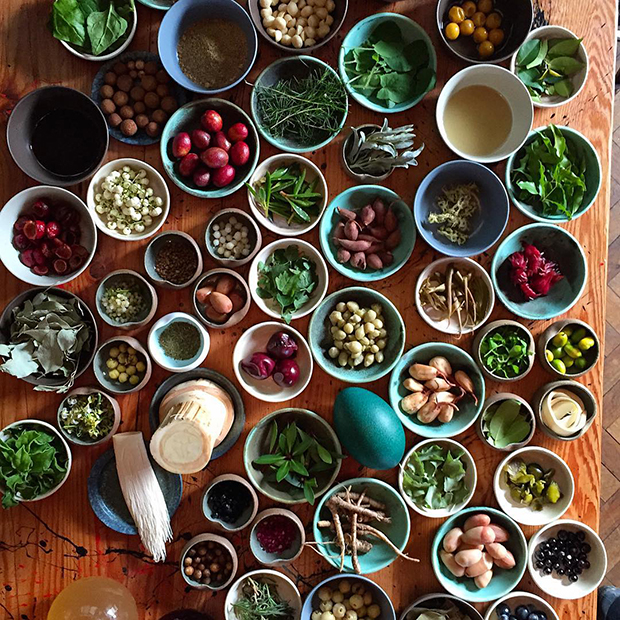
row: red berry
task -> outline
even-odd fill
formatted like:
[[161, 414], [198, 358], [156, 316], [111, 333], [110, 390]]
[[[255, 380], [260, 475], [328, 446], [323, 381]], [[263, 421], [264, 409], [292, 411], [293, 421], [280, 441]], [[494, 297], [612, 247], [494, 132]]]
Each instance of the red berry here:
[[77, 245], [72, 245], [71, 248], [72, 254], [84, 258], [89, 254], [88, 250], [84, 247], [76, 244]]
[[221, 188], [226, 186], [230, 184], [234, 180], [236, 173], [235, 169], [232, 165], [227, 165], [214, 171], [212, 178], [212, 182], [216, 187]]
[[46, 263], [46, 258], [43, 254], [41, 250], [37, 248], [36, 248], [34, 249], [33, 250], [33, 258], [36, 264], [38, 265], [42, 265]]
[[239, 141], [234, 144], [231, 149], [229, 155], [233, 165], [237, 166], [241, 166], [245, 165], [248, 161], [250, 157], [250, 149], [248, 145], [244, 141]]
[[20, 216], [16, 221], [14, 224], [14, 229], [17, 231], [22, 232], [25, 225], [29, 222], [33, 221], [31, 217], [25, 216]]
[[174, 136], [172, 144], [172, 154], [176, 159], [180, 159], [186, 156], [191, 150], [192, 146], [192, 142], [190, 136], [187, 132], [180, 132]]
[[49, 205], [45, 201], [41, 200], [37, 200], [33, 205], [32, 208], [37, 217], [44, 218], [48, 216], [50, 209]]
[[59, 237], [49, 240], [50, 247], [52, 247], [52, 249], [55, 249], [65, 244], [64, 243], [64, 242]]
[[44, 237], [46, 233], [46, 223], [41, 220], [37, 220], [35, 221], [36, 231], [36, 239], [40, 239]]
[[34, 258], [32, 249], [28, 249], [20, 253], [20, 259], [22, 263], [26, 266], [30, 268], [34, 267], [36, 263]]
[[249, 130], [245, 124], [239, 122], [234, 124], [229, 128], [228, 133], [228, 138], [232, 143], [237, 142], [245, 140], [249, 134]]
[[65, 260], [61, 259], [56, 259], [53, 263], [54, 270], [59, 274], [63, 274], [67, 271], [68, 267], [67, 263]]
[[213, 138], [214, 146], [222, 149], [227, 152], [231, 149], [231, 144], [223, 131], [218, 131]]
[[49, 268], [45, 265], [35, 265], [32, 269], [33, 272], [37, 275], [44, 276], [48, 274], [49, 272]]
[[60, 233], [61, 229], [58, 223], [54, 221], [49, 221], [46, 226], [46, 236], [50, 239], [57, 237]]
[[29, 247], [30, 243], [27, 237], [23, 233], [19, 233], [14, 236], [13, 241], [14, 247], [19, 251], [27, 249]]
[[32, 241], [37, 238], [37, 226], [34, 220], [28, 220], [24, 225], [22, 231], [26, 238]]
[[223, 124], [222, 118], [218, 112], [214, 110], [206, 110], [203, 114], [200, 120], [202, 127], [207, 131], [211, 133], [215, 133], [222, 130]]
[[199, 150], [204, 150], [209, 147], [211, 140], [210, 134], [203, 130], [199, 129], [194, 129], [191, 134], [191, 140], [193, 145]]
[[52, 258], [53, 256], [53, 249], [49, 242], [44, 240], [39, 245], [39, 249], [43, 255], [47, 258]]
[[68, 244], [63, 244], [54, 250], [55, 255], [59, 258], [65, 259], [66, 260], [71, 258], [72, 252], [71, 248]]

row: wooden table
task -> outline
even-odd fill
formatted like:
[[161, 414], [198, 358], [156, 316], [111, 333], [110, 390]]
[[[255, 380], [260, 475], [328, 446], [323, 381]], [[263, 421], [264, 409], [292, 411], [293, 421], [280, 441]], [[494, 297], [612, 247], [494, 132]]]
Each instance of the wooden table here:
[[[105, 575], [125, 583], [134, 595], [145, 618], [156, 619], [175, 608], [190, 607], [210, 612], [216, 620], [223, 618], [224, 591], [216, 594], [186, 588], [176, 565], [184, 543], [195, 534], [213, 530], [200, 513], [201, 490], [215, 474], [242, 471], [242, 448], [247, 432], [260, 418], [279, 407], [257, 401], [244, 393], [247, 415], [244, 433], [232, 450], [198, 475], [185, 476], [183, 502], [173, 519], [174, 541], [168, 548], [168, 561], [158, 566], [143, 554], [138, 538], [116, 534], [100, 523], [88, 504], [86, 482], [92, 464], [109, 447], [75, 448], [73, 468], [66, 485], [49, 500], [18, 506], [0, 514], [0, 614], [3, 618], [29, 620], [44, 618], [54, 596], [78, 576]], [[586, 4], [582, 0], [542, 1], [536, 7], [536, 22], [563, 25], [583, 37], [591, 60], [588, 81], [580, 96], [568, 105], [548, 111], [536, 110], [534, 127], [552, 122], [577, 128], [591, 140], [600, 155], [604, 181], [596, 203], [586, 215], [564, 226], [579, 238], [588, 258], [589, 278], [582, 298], [568, 315], [588, 321], [602, 338], [604, 325], [608, 207], [610, 202], [609, 167], [616, 19], [615, 0], [601, 0]], [[4, 123], [16, 101], [34, 88], [49, 84], [64, 84], [88, 93], [99, 65], [72, 57], [46, 30], [49, 0], [3, 0], [0, 18], [0, 107]], [[435, 102], [442, 84], [465, 65], [451, 56], [440, 41], [434, 21], [434, 0], [406, 0], [390, 5], [371, 0], [352, 0], [344, 26], [331, 43], [319, 50], [318, 56], [335, 66], [339, 45], [345, 33], [362, 17], [384, 10], [404, 13], [420, 23], [431, 36], [438, 55], [438, 86], [416, 108], [389, 118], [392, 125], [414, 122], [419, 141], [426, 144], [416, 169], [398, 171], [385, 183], [411, 205], [419, 182], [434, 167], [454, 157], [441, 140], [434, 120]], [[601, 415], [583, 439], [570, 443], [557, 442], [538, 431], [532, 443], [553, 449], [567, 461], [576, 477], [576, 497], [566, 516], [598, 527], [599, 509]], [[429, 565], [430, 544], [439, 522], [412, 514], [412, 533], [407, 552], [422, 559], [421, 569], [399, 560], [372, 577], [387, 590], [398, 610], [422, 594], [440, 590]], [[407, 348], [431, 340], [451, 340], [426, 326], [415, 310], [412, 285], [421, 269], [437, 256], [419, 239], [411, 259], [399, 273], [375, 286], [397, 305], [407, 324]], [[94, 309], [94, 292], [101, 278], [111, 270], [125, 266], [141, 271], [144, 242], [124, 243], [99, 234], [98, 252], [88, 271], [65, 287], [81, 296]], [[32, 386], [8, 376], [0, 376], [0, 426], [28, 417], [54, 421], [60, 395], [32, 392]], [[169, 182], [173, 205], [165, 229], [181, 229], [202, 240], [207, 219], [222, 207], [248, 207], [244, 190], [222, 200], [204, 201], [191, 197]], [[254, 306], [241, 324], [224, 331], [211, 331], [212, 350], [204, 365], [234, 379], [231, 363], [233, 345], [244, 329], [267, 318]], [[473, 452], [480, 478], [473, 505], [494, 505], [491, 477], [503, 454], [485, 447], [472, 430], [458, 438]], [[316, 368], [312, 382], [301, 396], [281, 406], [306, 407], [331, 420], [334, 397], [343, 386]], [[168, 374], [157, 368], [149, 385], [140, 392], [120, 398], [123, 415], [122, 431], [140, 429], [149, 437], [148, 406], [154, 390]], [[309, 157], [325, 171], [331, 197], [352, 185], [338, 161], [342, 138]], [[309, 549], [287, 570], [304, 592], [332, 572], [327, 563]], [[7, 152], [3, 131], [0, 165], [0, 189], [2, 203], [34, 182], [19, 171]], [[138, 30], [130, 49], [156, 51], [157, 30], [163, 13], [138, 5]], [[261, 70], [279, 56], [277, 51], [261, 39], [258, 59], [246, 82], [224, 95], [248, 110], [251, 84]], [[563, 620], [595, 619], [596, 594], [574, 602], [551, 601]], [[133, 147], [111, 140], [108, 160], [126, 156], [140, 158], [161, 169], [159, 147]], [[160, 290], [159, 316], [174, 310], [192, 311], [189, 289], [178, 294]], [[527, 399], [548, 377], [538, 365], [535, 371], [509, 388]], [[28, 287], [2, 269], [0, 273], [0, 307]], [[232, 537], [240, 556], [239, 575], [256, 567], [248, 550], [247, 533]], [[603, 359], [583, 380], [602, 404]], [[375, 114], [351, 102], [348, 125], [381, 121]], [[338, 478], [378, 474], [365, 470], [348, 457]], [[507, 233], [528, 221], [513, 207]], [[330, 291], [352, 284], [331, 270]], [[312, 508], [304, 506], [295, 509], [307, 525], [311, 523]], [[387, 397], [386, 379], [370, 387], [383, 398]], [[113, 329], [99, 321], [100, 337], [106, 339], [115, 334]], [[96, 384], [90, 370], [79, 379], [78, 385]], [[498, 303], [491, 319], [510, 316]], [[395, 484], [396, 469], [377, 476]], [[526, 323], [538, 335], [548, 323]], [[519, 589], [535, 591], [530, 579], [525, 577]], [[261, 144], [263, 159], [275, 152], [268, 144]], [[501, 386], [487, 382], [489, 392], [505, 391]], [[304, 333], [308, 320], [303, 318], [294, 325]], [[84, 199], [86, 183], [72, 189]], [[464, 338], [458, 344], [468, 350], [471, 338]], [[318, 246], [316, 231], [305, 237]], [[407, 431], [408, 447], [418, 439]], [[142, 328], [136, 336], [144, 342], [147, 330]], [[490, 263], [490, 254], [478, 257], [483, 264]], [[502, 176], [503, 164], [492, 168]], [[261, 497], [261, 509], [270, 503]], [[534, 528], [524, 528], [528, 537]], [[267, 233], [264, 243], [274, 239]]]

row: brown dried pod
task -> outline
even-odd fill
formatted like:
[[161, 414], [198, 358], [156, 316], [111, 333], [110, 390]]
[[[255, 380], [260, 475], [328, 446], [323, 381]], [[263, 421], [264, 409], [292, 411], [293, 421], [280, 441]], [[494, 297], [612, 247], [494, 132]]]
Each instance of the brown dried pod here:
[[351, 257], [351, 253], [347, 250], [343, 248], [339, 248], [338, 252], [337, 253], [337, 259], [339, 263], [345, 264], [349, 261]]
[[384, 226], [390, 233], [394, 231], [398, 228], [398, 220], [391, 207], [386, 210], [384, 221]]
[[351, 265], [355, 268], [361, 269], [362, 270], [366, 269], [366, 256], [363, 251], [358, 251], [351, 256], [350, 261]]
[[400, 244], [401, 240], [401, 235], [400, 230], [394, 230], [390, 234], [385, 242], [386, 247], [388, 250], [392, 250], [396, 248]]
[[344, 226], [345, 228], [345, 223], [343, 222], [338, 222], [334, 230], [334, 238], [336, 239], [340, 239], [345, 237]]
[[373, 253], [369, 253], [366, 257], [367, 264], [371, 269], [378, 270], [383, 268], [383, 263], [381, 259], [377, 254]]
[[388, 251], [384, 251], [379, 253], [379, 255], [385, 267], [392, 265], [394, 261], [394, 257], [392, 253]]
[[370, 226], [375, 219], [376, 216], [373, 208], [370, 204], [363, 207], [360, 212], [360, 221], [364, 227]]
[[359, 240], [354, 241], [347, 239], [339, 239], [339, 245], [344, 248], [352, 252], [358, 253], [367, 251], [370, 246], [372, 245], [370, 241], [363, 240], [357, 239]]
[[378, 243], [374, 243], [368, 248], [367, 253], [372, 253], [377, 254], [385, 249], [383, 241]]
[[354, 211], [344, 208], [338, 207], [337, 210], [339, 214], [340, 215], [346, 220], [355, 220], [357, 216], [357, 215]]
[[372, 205], [375, 213], [375, 219], [374, 223], [379, 226], [384, 226], [384, 221], [386, 210], [386, 206], [384, 202], [381, 198], [376, 198]]
[[356, 221], [352, 220], [348, 220], [344, 227], [344, 233], [346, 238], [353, 241], [357, 240], [360, 230], [360, 226]]
[[369, 232], [375, 237], [380, 240], [384, 240], [388, 238], [389, 233], [385, 227], [375, 225], [370, 227], [369, 228]]

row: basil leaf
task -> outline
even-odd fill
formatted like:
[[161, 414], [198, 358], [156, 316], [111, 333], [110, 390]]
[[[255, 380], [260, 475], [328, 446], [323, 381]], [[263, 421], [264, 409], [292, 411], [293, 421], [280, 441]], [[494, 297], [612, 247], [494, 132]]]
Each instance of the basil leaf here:
[[99, 11], [91, 13], [86, 20], [86, 27], [91, 46], [92, 55], [100, 55], [108, 49], [125, 34], [128, 26], [127, 20], [118, 15], [112, 2], [110, 3], [107, 11]]

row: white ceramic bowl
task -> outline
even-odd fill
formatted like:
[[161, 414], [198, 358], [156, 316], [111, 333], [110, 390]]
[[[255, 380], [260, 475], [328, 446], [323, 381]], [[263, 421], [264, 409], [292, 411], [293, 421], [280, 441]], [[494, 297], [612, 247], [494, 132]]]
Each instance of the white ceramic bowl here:
[[279, 249], [284, 249], [291, 245], [297, 246], [301, 254], [312, 260], [316, 265], [316, 272], [318, 283], [306, 304], [293, 314], [292, 320], [303, 317], [314, 311], [324, 298], [328, 288], [329, 280], [327, 266], [320, 252], [309, 243], [298, 239], [282, 239], [273, 242], [264, 247], [255, 257], [250, 267], [248, 282], [252, 298], [260, 309], [269, 316], [277, 319], [281, 319], [280, 309], [273, 299], [263, 299], [257, 294], [258, 270], [259, 263], [264, 263], [273, 252]]
[[559, 620], [558, 615], [548, 602], [538, 596], [528, 592], [511, 592], [511, 593], [494, 602], [487, 610], [483, 620], [499, 620], [496, 611], [500, 604], [507, 604], [513, 613], [519, 605], [532, 605], [538, 610], [547, 614], [547, 620]]
[[[436, 110], [436, 119], [440, 135], [448, 147], [456, 154], [462, 158], [483, 163], [489, 163], [501, 161], [519, 149], [525, 141], [532, 127], [533, 117], [533, 108], [531, 98], [527, 89], [520, 79], [506, 69], [492, 64], [478, 64], [463, 69], [450, 78], [441, 91], [437, 101]], [[471, 155], [460, 150], [452, 144], [446, 132], [443, 119], [447, 102], [452, 95], [463, 88], [478, 85], [491, 87], [503, 96], [510, 107], [513, 121], [510, 133], [505, 142], [492, 153], [485, 156]]]
[[[560, 457], [548, 449], [540, 447], [525, 447], [510, 453], [498, 466], [493, 477], [493, 487], [495, 496], [500, 508], [517, 522], [524, 525], [535, 526], [545, 525], [560, 518], [571, 505], [574, 495], [575, 488], [573, 476], [569, 467]], [[521, 460], [528, 464], [535, 463], [539, 465], [545, 470], [554, 469], [555, 473], [553, 479], [558, 483], [562, 496], [556, 504], [544, 504], [542, 511], [536, 511], [518, 502], [511, 497], [510, 490], [503, 472], [504, 467], [514, 460]]]
[[[0, 212], [0, 259], [8, 271], [20, 280], [29, 284], [41, 286], [58, 286], [74, 279], [86, 270], [94, 256], [97, 243], [97, 233], [91, 212], [80, 198], [68, 190], [59, 187], [47, 186], [36, 186], [24, 190], [12, 197], [4, 206]], [[13, 244], [14, 224], [19, 217], [30, 212], [31, 207], [37, 200], [46, 198], [56, 203], [63, 202], [74, 208], [80, 215], [81, 243], [89, 252], [88, 256], [82, 266], [77, 270], [67, 274], [39, 276], [21, 262], [18, 252]]]
[[[313, 360], [308, 343], [299, 331], [275, 321], [257, 324], [244, 331], [235, 346], [233, 353], [233, 367], [236, 377], [243, 389], [251, 395], [265, 402], [281, 402], [289, 400], [301, 394], [309, 384], [313, 371]], [[247, 356], [255, 352], [265, 352], [267, 343], [272, 335], [280, 330], [290, 333], [298, 344], [298, 351], [295, 360], [298, 364], [300, 369], [300, 377], [297, 383], [291, 387], [279, 387], [271, 377], [264, 380], [256, 380], [241, 369], [241, 361]]]
[[[585, 84], [589, 71], [589, 59], [584, 44], [580, 43], [577, 53], [577, 57], [585, 66], [579, 71], [570, 77], [574, 90], [573, 94], [568, 97], [562, 97], [557, 95], [551, 96], [543, 96], [539, 101], [533, 100], [534, 107], [543, 108], [551, 108], [560, 106], [565, 104], [577, 97]], [[575, 39], [579, 38], [571, 31], [563, 27], [554, 25], [548, 25], [532, 30], [523, 43], [524, 44], [533, 39]], [[516, 74], [516, 58], [518, 53], [518, 49], [511, 59], [510, 66], [510, 70]]]
[[[235, 325], [244, 319], [248, 312], [251, 304], [252, 298], [248, 285], [243, 277], [238, 273], [230, 269], [222, 268], [216, 268], [208, 271], [196, 280], [192, 295], [192, 301], [195, 313], [201, 321], [202, 321], [209, 327], [213, 329], [224, 329]], [[245, 293], [246, 299], [244, 306], [239, 310], [231, 315], [227, 321], [223, 323], [216, 323], [208, 319], [203, 309], [205, 307], [198, 303], [196, 296], [197, 291], [206, 283], [211, 276], [216, 275], [222, 275], [227, 274], [236, 279]]]
[[[207, 224], [205, 232], [205, 244], [208, 254], [217, 262], [223, 266], [234, 269], [250, 262], [261, 248], [262, 242], [262, 235], [258, 226], [254, 219], [248, 214], [240, 209], [234, 208], [228, 208], [216, 212], [211, 218]], [[224, 224], [233, 216], [244, 225], [248, 228], [248, 236], [252, 248], [248, 256], [239, 259], [229, 258], [225, 258], [217, 254], [216, 249], [213, 245], [212, 234], [212, 228], [214, 224]]]
[[[423, 320], [431, 327], [446, 334], [467, 334], [482, 326], [488, 319], [493, 309], [495, 302], [495, 294], [491, 278], [485, 269], [478, 263], [468, 258], [447, 257], [439, 259], [426, 266], [420, 274], [415, 286], [415, 302], [418, 312]], [[470, 327], [459, 330], [458, 318], [455, 313], [450, 320], [445, 319], [439, 320], [439, 315], [433, 308], [427, 309], [422, 305], [419, 296], [419, 291], [424, 280], [436, 272], [444, 273], [449, 264], [472, 270], [481, 277], [487, 287], [489, 299], [488, 307], [482, 319], [474, 328]]]
[[[172, 312], [160, 318], [151, 328], [148, 335], [147, 344], [149, 352], [153, 360], [161, 367], [170, 372], [185, 372], [191, 370], [200, 366], [207, 356], [210, 348], [210, 338], [208, 332], [198, 320], [189, 314], [182, 312]], [[195, 327], [199, 334], [200, 340], [198, 351], [192, 358], [185, 360], [176, 360], [166, 355], [159, 343], [159, 338], [161, 334], [168, 326], [175, 322], [185, 322]]]
[[285, 219], [275, 215], [273, 221], [264, 215], [264, 211], [258, 206], [249, 189], [247, 191], [248, 202], [252, 213], [259, 223], [267, 229], [283, 237], [290, 237], [305, 234], [317, 225], [328, 203], [328, 189], [326, 181], [320, 169], [312, 162], [304, 156], [295, 154], [278, 154], [268, 158], [259, 164], [250, 178], [248, 183], [253, 186], [269, 171], [273, 171], [278, 168], [296, 163], [306, 170], [306, 180], [311, 182], [318, 178], [316, 190], [324, 195], [319, 205], [320, 211], [316, 218], [309, 223], [305, 224], [292, 223], [288, 225]]
[[[132, 158], [121, 158], [108, 162], [100, 167], [92, 178], [88, 187], [86, 202], [92, 213], [96, 226], [104, 233], [110, 237], [124, 241], [134, 241], [148, 238], [160, 229], [168, 216], [170, 207], [170, 194], [164, 178], [155, 168], [143, 161]], [[148, 187], [153, 188], [154, 195], [162, 198], [163, 202], [161, 215], [153, 219], [151, 226], [145, 228], [143, 232], [129, 235], [125, 235], [115, 230], [110, 230], [100, 214], [96, 212], [95, 194], [100, 193], [101, 182], [114, 170], [118, 170], [127, 165], [134, 169], [144, 169], [150, 181]]]
[[[96, 351], [93, 362], [93, 371], [96, 379], [106, 390], [115, 394], [126, 394], [135, 392], [140, 390], [147, 385], [152, 374], [152, 364], [151, 359], [147, 351], [137, 339], [129, 336], [124, 336], [118, 335], [107, 340]], [[133, 348], [143, 356], [146, 367], [142, 380], [137, 385], [132, 385], [128, 382], [123, 384], [109, 378], [107, 374], [106, 362], [109, 349], [113, 346], [117, 346], [122, 343], [124, 343]]]
[[289, 604], [293, 611], [293, 616], [290, 620], [298, 620], [300, 616], [302, 603], [300, 594], [298, 589], [291, 579], [279, 571], [268, 569], [261, 569], [247, 572], [235, 582], [231, 586], [224, 603], [225, 620], [239, 620], [232, 605], [237, 602], [241, 595], [244, 584], [249, 577], [255, 580], [265, 580], [275, 585], [277, 592], [281, 599]]
[[[413, 447], [405, 456], [399, 468], [398, 485], [400, 493], [407, 505], [420, 515], [431, 518], [444, 518], [452, 515], [466, 507], [473, 497], [477, 483], [477, 472], [474, 460], [471, 454], [462, 444], [450, 439], [439, 438], [437, 439], [428, 439], [420, 442]], [[464, 479], [469, 491], [465, 499], [460, 503], [445, 509], [430, 509], [417, 505], [413, 500], [405, 491], [403, 486], [404, 478], [404, 467], [414, 453], [431, 445], [437, 445], [443, 448], [447, 448], [453, 453], [458, 451], [462, 452], [462, 458], [466, 471]]]
[[[530, 538], [528, 545], [528, 571], [536, 586], [550, 597], [567, 600], [573, 600], [581, 598], [595, 591], [603, 580], [607, 570], [607, 556], [604, 544], [600, 538], [592, 528], [578, 521], [566, 519], [562, 519], [546, 525]], [[583, 531], [586, 536], [586, 541], [590, 544], [592, 549], [588, 556], [591, 566], [580, 575], [578, 581], [574, 583], [569, 582], [565, 576], [561, 577], [554, 572], [550, 575], [542, 574], [534, 565], [534, 554], [539, 543], [555, 536], [560, 529], [564, 529], [572, 531]]]

